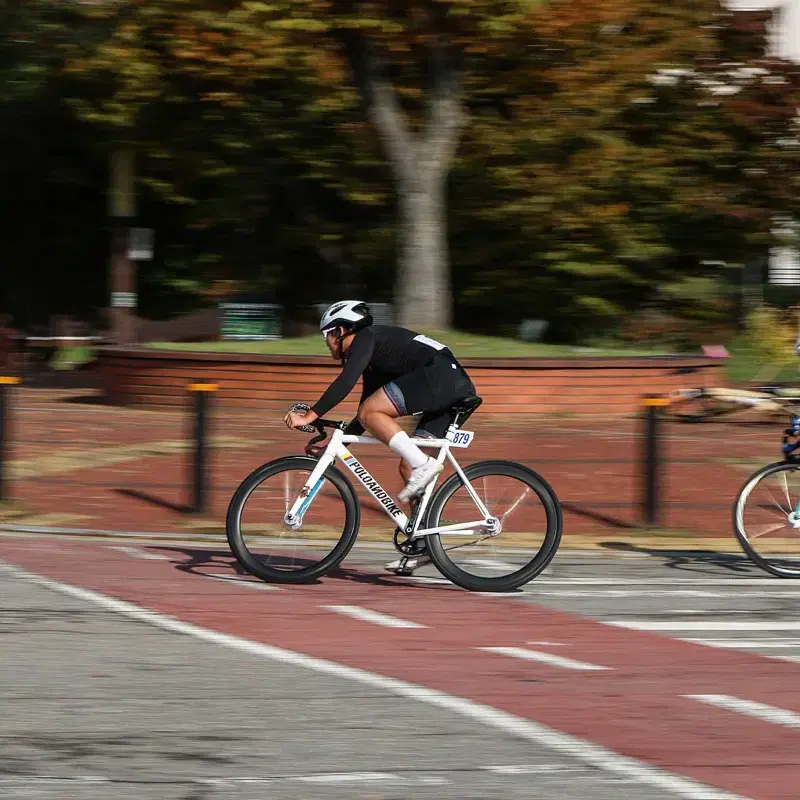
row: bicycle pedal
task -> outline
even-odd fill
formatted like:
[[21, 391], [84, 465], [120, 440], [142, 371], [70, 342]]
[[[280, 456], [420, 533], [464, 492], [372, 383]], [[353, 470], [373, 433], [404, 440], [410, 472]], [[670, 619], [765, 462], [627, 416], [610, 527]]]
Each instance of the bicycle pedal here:
[[423, 554], [415, 554], [417, 555], [403, 557], [399, 562], [394, 562], [386, 565], [385, 569], [395, 575], [408, 577], [413, 575], [416, 569], [425, 564], [428, 560], [423, 560], [421, 565], [420, 561], [423, 557]]

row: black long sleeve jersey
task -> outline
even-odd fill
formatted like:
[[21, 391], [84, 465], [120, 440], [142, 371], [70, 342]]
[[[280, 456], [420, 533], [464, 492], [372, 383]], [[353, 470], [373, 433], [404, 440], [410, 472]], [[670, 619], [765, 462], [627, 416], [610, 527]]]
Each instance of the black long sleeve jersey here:
[[342, 371], [313, 407], [312, 411], [322, 417], [346, 398], [355, 386], [359, 378], [363, 375], [362, 402], [374, 392], [399, 377], [429, 364], [438, 353], [448, 354], [455, 359], [447, 346], [428, 337], [402, 327], [373, 325], [358, 331], [351, 345]]

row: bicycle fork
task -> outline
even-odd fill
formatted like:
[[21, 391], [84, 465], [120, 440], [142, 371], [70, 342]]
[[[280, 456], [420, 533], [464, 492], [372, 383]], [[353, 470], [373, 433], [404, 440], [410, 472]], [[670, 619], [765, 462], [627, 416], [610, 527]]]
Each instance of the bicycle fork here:
[[[331, 456], [324, 454], [319, 460], [301, 491], [284, 516], [284, 522], [290, 530], [298, 530], [302, 527], [304, 515], [314, 499], [325, 483], [324, 473], [334, 460]], [[284, 489], [284, 502], [287, 507], [290, 501], [288, 485]]]

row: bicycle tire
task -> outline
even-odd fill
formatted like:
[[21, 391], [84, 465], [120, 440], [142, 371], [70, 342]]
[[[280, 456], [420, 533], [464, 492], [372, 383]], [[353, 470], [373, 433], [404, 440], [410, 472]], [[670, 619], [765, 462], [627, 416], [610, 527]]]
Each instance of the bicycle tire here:
[[248, 549], [241, 531], [241, 518], [245, 503], [254, 490], [270, 477], [291, 469], [309, 472], [317, 465], [317, 459], [301, 456], [291, 456], [280, 458], [262, 465], [245, 478], [232, 496], [226, 515], [226, 535], [231, 551], [244, 569], [266, 582], [295, 584], [310, 583], [332, 570], [346, 557], [356, 540], [360, 523], [360, 504], [352, 484], [342, 472], [332, 465], [325, 470], [324, 477], [336, 487], [345, 504], [345, 523], [343, 532], [337, 543], [327, 556], [314, 565], [292, 571], [274, 569], [256, 558]]
[[[443, 575], [455, 584], [470, 591], [493, 592], [505, 592], [512, 591], [529, 582], [544, 570], [555, 556], [561, 541], [563, 524], [561, 505], [553, 489], [537, 472], [517, 462], [502, 460], [487, 460], [468, 465], [463, 471], [470, 482], [478, 478], [493, 475], [516, 478], [527, 484], [537, 495], [541, 501], [547, 515], [547, 528], [544, 541], [534, 558], [518, 570], [508, 575], [494, 578], [473, 575], [453, 563], [437, 533], [427, 537], [428, 551], [434, 564]], [[446, 503], [459, 487], [464, 485], [457, 473], [450, 476], [435, 492], [426, 515], [425, 527], [436, 527]]]
[[[781, 461], [769, 464], [751, 474], [738, 493], [733, 508], [733, 518], [734, 532], [741, 547], [753, 563], [768, 573], [780, 578], [800, 578], [800, 556], [798, 560], [798, 567], [794, 570], [777, 566], [771, 561], [760, 554], [751, 544], [743, 524], [743, 511], [751, 492], [762, 479], [770, 475], [784, 470], [793, 471], [800, 471], [800, 464], [786, 461]], [[798, 545], [800, 545], [800, 537], [798, 537]]]
[[702, 396], [673, 401], [662, 409], [662, 414], [665, 418], [683, 422], [700, 422], [744, 410], [739, 404], [719, 399], [709, 395], [700, 395]]

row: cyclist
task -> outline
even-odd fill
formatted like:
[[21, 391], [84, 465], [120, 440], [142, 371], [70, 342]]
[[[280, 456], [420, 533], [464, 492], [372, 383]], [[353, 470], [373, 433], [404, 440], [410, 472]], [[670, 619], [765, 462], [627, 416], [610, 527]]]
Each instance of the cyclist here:
[[[366, 429], [401, 457], [400, 472], [406, 484], [399, 494], [401, 502], [413, 501], [443, 469], [443, 465], [425, 454], [400, 427], [396, 418], [410, 415], [420, 417], [414, 436], [422, 438], [443, 438], [451, 421], [450, 409], [458, 401], [475, 394], [474, 384], [448, 347], [429, 337], [401, 327], [374, 324], [368, 305], [360, 301], [350, 300], [332, 304], [323, 314], [319, 326], [333, 359], [342, 361], [342, 371], [313, 407], [304, 414], [290, 411], [284, 419], [289, 429], [311, 424], [344, 400], [362, 376], [362, 393], [357, 416], [348, 426], [347, 433], [360, 434]], [[429, 561], [423, 549], [417, 558], [404, 558], [386, 565], [386, 570], [406, 574]]]

